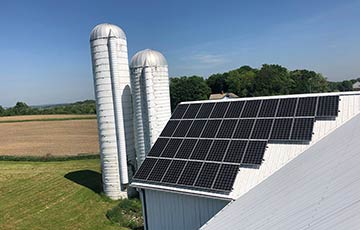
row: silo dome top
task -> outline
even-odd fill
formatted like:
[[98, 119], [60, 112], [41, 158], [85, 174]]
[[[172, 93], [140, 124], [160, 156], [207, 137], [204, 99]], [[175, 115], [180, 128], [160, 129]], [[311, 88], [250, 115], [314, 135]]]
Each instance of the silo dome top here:
[[126, 39], [126, 36], [123, 30], [119, 27], [115, 25], [106, 23], [105, 23], [95, 26], [94, 28], [91, 32], [90, 37], [90, 41], [103, 38], [114, 37], [125, 39]]
[[160, 52], [153, 50], [149, 49], [145, 49], [136, 53], [132, 58], [130, 64], [130, 68], [144, 67], [151, 66], [167, 66], [167, 62], [165, 58]]

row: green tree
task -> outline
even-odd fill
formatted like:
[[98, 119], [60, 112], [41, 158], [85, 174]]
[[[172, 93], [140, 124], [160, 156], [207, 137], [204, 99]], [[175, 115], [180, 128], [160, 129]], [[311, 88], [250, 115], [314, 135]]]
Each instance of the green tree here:
[[313, 71], [305, 70], [296, 70], [290, 72], [290, 75], [294, 83], [291, 93], [311, 93], [328, 92], [329, 90], [329, 85], [326, 79], [320, 74]]
[[233, 70], [228, 72], [228, 77], [226, 81], [229, 88], [228, 92], [232, 92], [241, 97], [247, 97], [252, 96], [254, 95], [255, 85], [255, 79], [257, 70], [252, 68], [248, 66], [244, 66], [240, 68], [235, 70]]
[[0, 108], [0, 116], [4, 116], [6, 111], [1, 105]]
[[255, 89], [254, 96], [258, 96], [279, 95], [284, 95], [289, 94], [294, 84], [293, 80], [290, 78], [289, 73], [287, 69], [279, 65], [275, 65], [273, 64], [269, 65], [265, 63], [257, 73], [255, 81]]
[[214, 74], [208, 77], [206, 81], [207, 85], [211, 88], [211, 93], [217, 93], [228, 92], [228, 88], [227, 79], [228, 75], [226, 73], [222, 74], [218, 73], [219, 74]]
[[189, 77], [183, 76], [183, 77], [170, 78], [170, 89], [171, 105], [172, 109], [174, 109], [178, 103], [185, 101], [206, 100], [209, 96], [211, 92], [210, 86], [209, 88], [204, 79], [204, 78], [197, 76], [193, 76]]

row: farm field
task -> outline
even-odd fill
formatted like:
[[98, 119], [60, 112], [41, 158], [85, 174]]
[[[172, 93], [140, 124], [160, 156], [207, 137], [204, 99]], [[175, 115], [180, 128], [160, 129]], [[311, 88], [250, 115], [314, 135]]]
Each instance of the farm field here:
[[85, 154], [98, 154], [99, 150], [96, 115], [37, 115], [35, 116], [24, 116], [0, 117], [0, 132], [2, 136], [0, 139], [0, 155], [21, 156], [69, 156]]
[[105, 213], [117, 205], [120, 201], [109, 201], [100, 195], [101, 186], [100, 159], [88, 159], [86, 160], [77, 160], [57, 162], [22, 162], [0, 161], [0, 230], [26, 230], [30, 229], [37, 230], [46, 230], [50, 229], [63, 230], [83, 229], [90, 230], [101, 230], [124, 229], [108, 220]]

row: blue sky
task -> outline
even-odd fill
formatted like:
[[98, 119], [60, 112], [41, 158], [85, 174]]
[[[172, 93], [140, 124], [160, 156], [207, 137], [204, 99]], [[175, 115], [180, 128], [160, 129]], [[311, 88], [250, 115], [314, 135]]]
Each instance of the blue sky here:
[[199, 75], [206, 77], [212, 73], [223, 72], [246, 65], [258, 68], [264, 63], [273, 63], [280, 64], [290, 69], [311, 69], [321, 73], [330, 80], [340, 80], [360, 77], [360, 0], [346, 1], [311, 1], [307, 0], [297, 1], [261, 1], [257, 0], [247, 1], [190, 1], [186, 0], [178, 1], [113, 1], [105, 0], [91, 1], [79, 0], [45, 1], [35, 0], [31, 1], [1, 0], [0, 15], [1, 34], [0, 39], [0, 105], [11, 106], [18, 101], [24, 101], [31, 105], [68, 102], [93, 98], [93, 87], [89, 43], [89, 33], [96, 24], [107, 22], [119, 25], [127, 33], [129, 57], [141, 49], [150, 48], [158, 50], [168, 59], [170, 76]]

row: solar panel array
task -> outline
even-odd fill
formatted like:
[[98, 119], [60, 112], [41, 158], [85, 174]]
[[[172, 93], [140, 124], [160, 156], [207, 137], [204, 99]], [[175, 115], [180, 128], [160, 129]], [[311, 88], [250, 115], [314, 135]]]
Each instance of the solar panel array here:
[[322, 96], [318, 97], [301, 97], [273, 99], [234, 101], [226, 101], [186, 104], [178, 105], [164, 129], [134, 177], [134, 181], [201, 190], [222, 193], [227, 193], [231, 191], [237, 174], [241, 167], [257, 167], [261, 165], [266, 148], [268, 142], [309, 143], [312, 137], [314, 123], [317, 118], [333, 118], [337, 116], [338, 112], [339, 96]]

